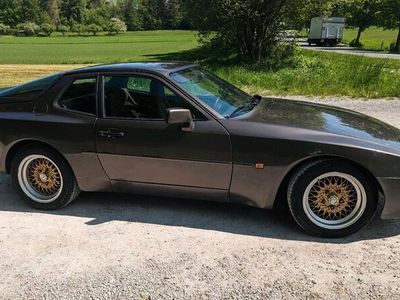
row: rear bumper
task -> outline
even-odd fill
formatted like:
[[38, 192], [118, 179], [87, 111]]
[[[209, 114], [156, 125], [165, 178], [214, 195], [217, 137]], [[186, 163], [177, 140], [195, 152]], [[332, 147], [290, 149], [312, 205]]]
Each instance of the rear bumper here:
[[381, 216], [382, 219], [393, 219], [400, 218], [400, 177], [390, 177], [386, 178], [378, 178], [378, 180], [381, 185], [382, 186], [385, 198], [385, 202]]

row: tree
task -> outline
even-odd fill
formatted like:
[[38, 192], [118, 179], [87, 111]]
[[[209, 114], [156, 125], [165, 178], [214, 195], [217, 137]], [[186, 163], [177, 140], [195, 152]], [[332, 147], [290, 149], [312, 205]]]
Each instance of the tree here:
[[338, 13], [336, 8], [342, 0], [305, 0], [301, 2], [295, 2], [292, 4], [296, 6], [289, 10], [283, 21], [288, 29], [294, 29], [301, 30], [305, 28], [309, 28], [310, 26], [311, 19], [315, 17], [329, 17], [333, 15], [337, 15]]
[[89, 25], [94, 24], [103, 28], [107, 26], [109, 18], [108, 12], [101, 9], [93, 8], [92, 8], [85, 11], [84, 19], [84, 23]]
[[102, 28], [106, 27], [110, 18], [110, 15], [105, 2], [104, 0], [89, 0], [88, 3], [88, 9], [85, 10], [84, 15], [84, 23], [89, 25], [94, 24], [95, 24], [102, 27]]
[[86, 9], [86, 1], [84, 0], [63, 0], [61, 4], [61, 13], [62, 17], [63, 17], [70, 22], [75, 22], [82, 23], [84, 18], [84, 14]]
[[94, 35], [98, 34], [97, 33], [101, 32], [103, 28], [100, 26], [96, 24], [91, 24], [86, 27], [86, 30]]
[[162, 29], [164, 21], [165, 15], [165, 7], [166, 3], [165, 0], [142, 0], [139, 6], [139, 15], [141, 16], [143, 29], [147, 30], [151, 30]]
[[128, 30], [132, 31], [141, 30], [142, 28], [142, 19], [139, 13], [139, 4], [138, 0], [120, 0], [115, 2], [114, 6], [109, 7], [110, 15], [113, 17], [122, 19], [126, 24]]
[[48, 15], [48, 20], [53, 24], [59, 24], [60, 22], [60, 8], [61, 0], [38, 0], [39, 5], [42, 11]]
[[56, 31], [56, 26], [52, 24], [46, 23], [42, 23], [44, 24], [41, 24], [40, 28], [40, 32], [42, 33], [46, 36], [50, 36], [52, 33]]
[[392, 48], [392, 51], [399, 52], [400, 48], [400, 0], [381, 0], [379, 7], [378, 20], [378, 24], [386, 29], [398, 29], [397, 39]]
[[48, 13], [52, 20], [54, 24], [58, 24], [60, 21], [60, 0], [47, 0], [47, 9]]
[[352, 0], [345, 2], [344, 7], [346, 19], [347, 24], [354, 27], [358, 28], [357, 38], [351, 42], [352, 46], [358, 47], [362, 45], [360, 42], [361, 34], [369, 27], [376, 24], [377, 19], [378, 7], [380, 0]]
[[109, 23], [108, 28], [108, 32], [111, 34], [118, 34], [121, 32], [123, 32], [127, 31], [127, 28], [125, 23], [119, 19], [115, 18], [112, 18]]
[[18, 9], [16, 13], [17, 13], [20, 20], [24, 22], [31, 22], [36, 23], [40, 21], [40, 9], [37, 0], [20, 0], [20, 5], [18, 5]]
[[279, 43], [278, 34], [284, 27], [283, 21], [290, 11], [294, 15], [294, 9], [297, 9], [301, 0], [294, 0], [290, 1], [284, 0], [254, 1], [232, 0], [206, 0], [202, 1], [192, 0], [186, 0], [185, 5], [195, 27], [199, 29], [204, 37], [211, 37], [214, 44], [219, 45], [224, 49], [230, 50], [240, 58], [254, 62], [259, 62], [270, 57], [275, 51]]
[[181, 0], [170, 0], [166, 2], [165, 13], [165, 18], [163, 26], [166, 29], [176, 29], [181, 27], [184, 17], [183, 12], [181, 6]]
[[0, 0], [0, 23], [2, 23], [9, 26], [14, 26], [20, 22], [20, 20], [18, 16], [18, 4], [16, 1], [10, 0]]

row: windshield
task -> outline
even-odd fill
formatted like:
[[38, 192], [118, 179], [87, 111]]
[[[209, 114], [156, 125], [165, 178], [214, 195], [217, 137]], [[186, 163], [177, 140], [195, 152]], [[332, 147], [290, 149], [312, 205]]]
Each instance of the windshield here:
[[52, 86], [62, 75], [58, 74], [36, 80], [27, 83], [16, 87], [7, 89], [0, 91], [0, 97], [19, 98], [29, 99], [34, 98]]
[[190, 68], [175, 72], [170, 74], [171, 79], [186, 91], [206, 105], [226, 118], [250, 111], [253, 107], [250, 104], [253, 98], [248, 94], [233, 86], [207, 71], [197, 68]]

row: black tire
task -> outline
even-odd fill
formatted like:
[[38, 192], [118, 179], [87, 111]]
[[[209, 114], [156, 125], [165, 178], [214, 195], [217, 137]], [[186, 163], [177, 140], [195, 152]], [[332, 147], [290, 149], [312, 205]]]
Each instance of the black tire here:
[[[32, 207], [42, 210], [54, 210], [65, 206], [74, 200], [79, 195], [80, 191], [74, 174], [66, 160], [58, 153], [52, 149], [40, 146], [27, 145], [18, 151], [12, 162], [11, 171], [13, 185], [18, 193], [25, 202]], [[33, 199], [35, 197], [29, 195], [29, 192], [25, 192], [23, 186], [23, 181], [19, 175], [21, 174], [20, 165], [22, 170], [22, 163], [28, 158], [33, 156], [36, 155], [47, 158], [52, 161], [59, 171], [62, 184], [54, 198], [45, 203], [39, 202]]]
[[[293, 176], [289, 184], [287, 198], [288, 196], [288, 206], [293, 217], [300, 227], [310, 234], [318, 237], [331, 238], [345, 237], [359, 231], [367, 225], [373, 218], [377, 209], [379, 193], [377, 187], [367, 174], [352, 164], [344, 161], [331, 159], [333, 160], [322, 160], [311, 163], [298, 170]], [[362, 199], [352, 200], [352, 203], [362, 203], [359, 208], [354, 207], [352, 212], [348, 205], [346, 208], [350, 210], [349, 215], [354, 214], [353, 220], [349, 219], [348, 224], [344, 221], [342, 225], [338, 224], [334, 225], [322, 223], [314, 216], [321, 212], [320, 207], [314, 208], [316, 210], [310, 213], [311, 208], [314, 204], [310, 206], [310, 194], [307, 194], [309, 188], [314, 182], [320, 185], [316, 190], [323, 200], [317, 200], [324, 205], [328, 205], [330, 209], [343, 204], [338, 204], [338, 199], [342, 199], [343, 191], [338, 198], [336, 194], [331, 196], [327, 195], [327, 190], [320, 189], [321, 185], [324, 188], [324, 182], [322, 185], [315, 179], [320, 178], [326, 175], [333, 172], [347, 176], [354, 179], [360, 189], [355, 193], [358, 197], [359, 194], [365, 195]], [[339, 220], [331, 221], [325, 214], [320, 218], [325, 222], [340, 222], [346, 218], [340, 214]], [[328, 198], [333, 200], [335, 204], [332, 204]], [[328, 179], [334, 177], [324, 177]], [[339, 200], [341, 203], [346, 201]]]

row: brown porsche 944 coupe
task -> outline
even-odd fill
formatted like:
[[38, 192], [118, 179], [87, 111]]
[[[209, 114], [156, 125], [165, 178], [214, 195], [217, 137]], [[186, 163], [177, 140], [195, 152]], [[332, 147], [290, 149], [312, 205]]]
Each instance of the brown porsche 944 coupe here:
[[89, 67], [51, 76], [22, 85], [0, 91], [0, 171], [10, 173], [17, 192], [33, 207], [47, 210], [61, 208], [76, 198], [81, 191], [125, 192], [238, 203], [269, 209], [287, 202], [290, 211], [297, 223], [310, 234], [325, 237], [341, 237], [358, 231], [377, 215], [385, 219], [400, 217], [400, 130], [370, 117], [351, 111], [322, 105], [251, 96], [198, 66], [181, 63], [128, 63]]

